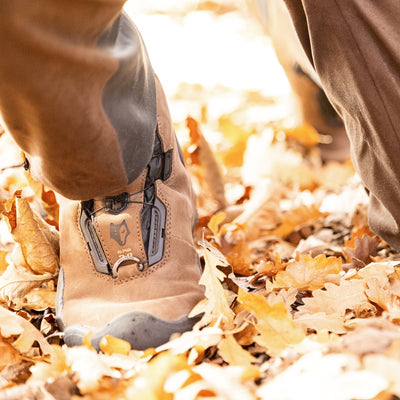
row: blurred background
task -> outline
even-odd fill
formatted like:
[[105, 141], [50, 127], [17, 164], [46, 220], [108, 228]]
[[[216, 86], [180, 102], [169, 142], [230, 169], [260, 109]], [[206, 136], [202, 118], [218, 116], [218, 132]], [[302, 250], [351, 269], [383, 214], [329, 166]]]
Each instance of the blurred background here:
[[262, 123], [286, 117], [290, 109], [290, 88], [284, 73], [277, 60], [268, 37], [246, 1], [242, 0], [222, 0], [212, 1], [190, 0], [151, 0], [147, 1], [129, 0], [125, 7], [130, 16], [139, 28], [144, 38], [154, 69], [160, 78], [169, 99], [173, 119], [178, 126], [190, 114], [195, 118], [207, 118], [209, 123], [225, 114], [236, 114], [236, 118], [247, 124]]

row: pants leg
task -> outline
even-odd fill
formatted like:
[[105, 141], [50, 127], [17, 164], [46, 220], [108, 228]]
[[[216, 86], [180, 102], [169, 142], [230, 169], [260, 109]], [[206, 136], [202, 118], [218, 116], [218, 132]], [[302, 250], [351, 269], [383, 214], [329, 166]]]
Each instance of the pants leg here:
[[369, 216], [371, 228], [393, 246], [400, 250], [400, 163], [398, 159], [400, 144], [400, 33], [399, 25], [400, 3], [396, 0], [383, 0], [378, 2], [373, 0], [285, 0], [303, 48], [316, 71], [329, 98], [343, 119], [351, 141], [353, 162], [370, 194]]
[[116, 193], [138, 177], [150, 160], [156, 127], [156, 101], [154, 75], [142, 40], [135, 26], [121, 11], [125, 0], [58, 0], [12, 1], [0, 0], [0, 116], [6, 128], [25, 152], [30, 163], [32, 174], [43, 183], [70, 199], [82, 200]]
[[331, 105], [322, 88], [318, 77], [306, 55], [297, 36], [283, 0], [248, 0], [252, 8], [256, 8], [266, 30], [271, 39], [279, 61], [283, 68], [294, 93], [298, 107], [299, 115], [303, 122], [311, 125], [322, 135], [326, 135], [325, 142], [319, 145], [323, 161], [346, 161], [349, 157], [349, 143], [343, 122]]

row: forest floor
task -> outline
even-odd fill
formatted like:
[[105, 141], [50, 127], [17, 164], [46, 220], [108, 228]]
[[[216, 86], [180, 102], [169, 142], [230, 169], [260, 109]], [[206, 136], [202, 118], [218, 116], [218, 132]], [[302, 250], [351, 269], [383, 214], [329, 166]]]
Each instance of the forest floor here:
[[350, 162], [322, 164], [318, 146], [320, 137], [312, 127], [299, 124], [288, 84], [262, 28], [233, 1], [206, 2], [153, 0], [145, 2], [128, 2], [127, 10], [138, 25], [147, 44], [154, 67], [165, 87], [177, 133], [198, 198], [199, 223], [195, 231], [195, 241], [201, 257], [206, 298], [195, 309], [204, 315], [192, 331], [173, 338], [161, 347], [144, 351], [132, 350], [129, 344], [111, 337], [103, 338], [99, 354], [92, 349], [89, 335], [82, 347], [66, 348], [55, 321], [55, 297], [59, 264], [58, 231], [58, 202], [55, 194], [35, 181], [21, 168], [8, 168], [21, 163], [21, 153], [6, 133], [0, 134], [0, 367], [0, 399], [184, 399], [217, 398], [221, 399], [316, 400], [394, 400], [400, 398], [400, 255], [369, 230], [367, 220], [367, 195]]

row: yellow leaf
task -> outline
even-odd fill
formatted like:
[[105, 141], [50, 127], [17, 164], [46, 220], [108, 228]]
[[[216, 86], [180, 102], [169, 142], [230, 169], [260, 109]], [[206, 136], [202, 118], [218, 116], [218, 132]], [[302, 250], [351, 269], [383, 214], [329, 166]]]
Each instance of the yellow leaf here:
[[306, 124], [307, 125], [300, 126], [290, 129], [286, 129], [284, 133], [287, 139], [291, 139], [295, 140], [302, 145], [306, 147], [311, 147], [316, 146], [319, 142], [319, 135], [317, 131], [310, 125]]
[[342, 262], [340, 258], [332, 257], [327, 257], [322, 254], [313, 259], [310, 255], [304, 255], [298, 260], [288, 263], [285, 271], [278, 272], [273, 283], [273, 287], [284, 288], [296, 288], [299, 290], [309, 290], [311, 291], [320, 289], [328, 282], [335, 282], [339, 283], [340, 279], [339, 273], [341, 272], [341, 268]]
[[282, 301], [271, 306], [263, 295], [246, 293], [243, 289], [239, 289], [238, 301], [250, 312], [256, 317], [257, 321], [255, 325], [260, 335], [256, 339], [257, 343], [267, 348], [274, 355], [278, 354], [288, 346], [300, 343], [305, 336], [302, 330], [296, 327], [292, 318], [289, 314], [285, 305]]
[[102, 337], [102, 338], [99, 345], [102, 352], [109, 355], [116, 353], [119, 354], [128, 355], [131, 349], [131, 347], [130, 343], [124, 340], [107, 335]]
[[258, 360], [251, 355], [248, 351], [244, 350], [237, 342], [232, 334], [227, 334], [218, 344], [219, 353], [226, 362], [231, 365], [241, 366], [247, 368], [255, 368], [253, 364]]
[[95, 351], [91, 343], [91, 340], [93, 336], [93, 331], [90, 330], [84, 337], [82, 341], [82, 346], [92, 351]]
[[216, 238], [218, 237], [219, 229], [219, 225], [224, 221], [226, 217], [226, 213], [225, 212], [221, 212], [214, 215], [212, 216], [209, 223], [208, 222], [208, 227], [211, 231], [214, 237]]
[[206, 299], [202, 300], [192, 311], [189, 315], [192, 317], [199, 314], [204, 313], [199, 325], [207, 325], [211, 323], [214, 323], [221, 319], [222, 327], [228, 329], [233, 328], [234, 313], [231, 309], [228, 303], [228, 293], [222, 286], [221, 282], [225, 279], [226, 275], [222, 271], [218, 269], [218, 266], [228, 266], [227, 262], [223, 260], [223, 256], [218, 251], [210, 245], [202, 245], [202, 251], [205, 261], [205, 265], [203, 273], [199, 283], [205, 286], [205, 295]]
[[7, 257], [8, 252], [0, 250], [0, 277], [2, 273], [3, 274], [6, 269], [8, 264], [6, 260], [6, 255]]
[[223, 162], [226, 167], [238, 167], [242, 166], [244, 157], [244, 153], [246, 149], [247, 140], [252, 133], [233, 123], [231, 119], [227, 116], [219, 118], [219, 130], [223, 133], [225, 138], [229, 140], [230, 144], [229, 149], [222, 153], [222, 158]]

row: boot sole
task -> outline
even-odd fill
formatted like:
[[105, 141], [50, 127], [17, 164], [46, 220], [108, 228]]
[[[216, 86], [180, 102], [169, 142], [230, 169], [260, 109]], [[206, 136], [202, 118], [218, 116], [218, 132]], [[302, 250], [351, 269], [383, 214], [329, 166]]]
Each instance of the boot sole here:
[[82, 345], [83, 340], [91, 331], [92, 335], [91, 340], [91, 344], [98, 352], [100, 349], [99, 345], [102, 337], [107, 335], [122, 339], [130, 343], [133, 349], [138, 350], [144, 350], [157, 347], [169, 341], [172, 334], [190, 331], [199, 318], [188, 318], [187, 316], [175, 321], [169, 321], [158, 318], [150, 314], [140, 311], [134, 311], [120, 315], [101, 328], [94, 331], [90, 328], [82, 325], [73, 325], [66, 328], [64, 332], [64, 342], [69, 346], [78, 346]]

